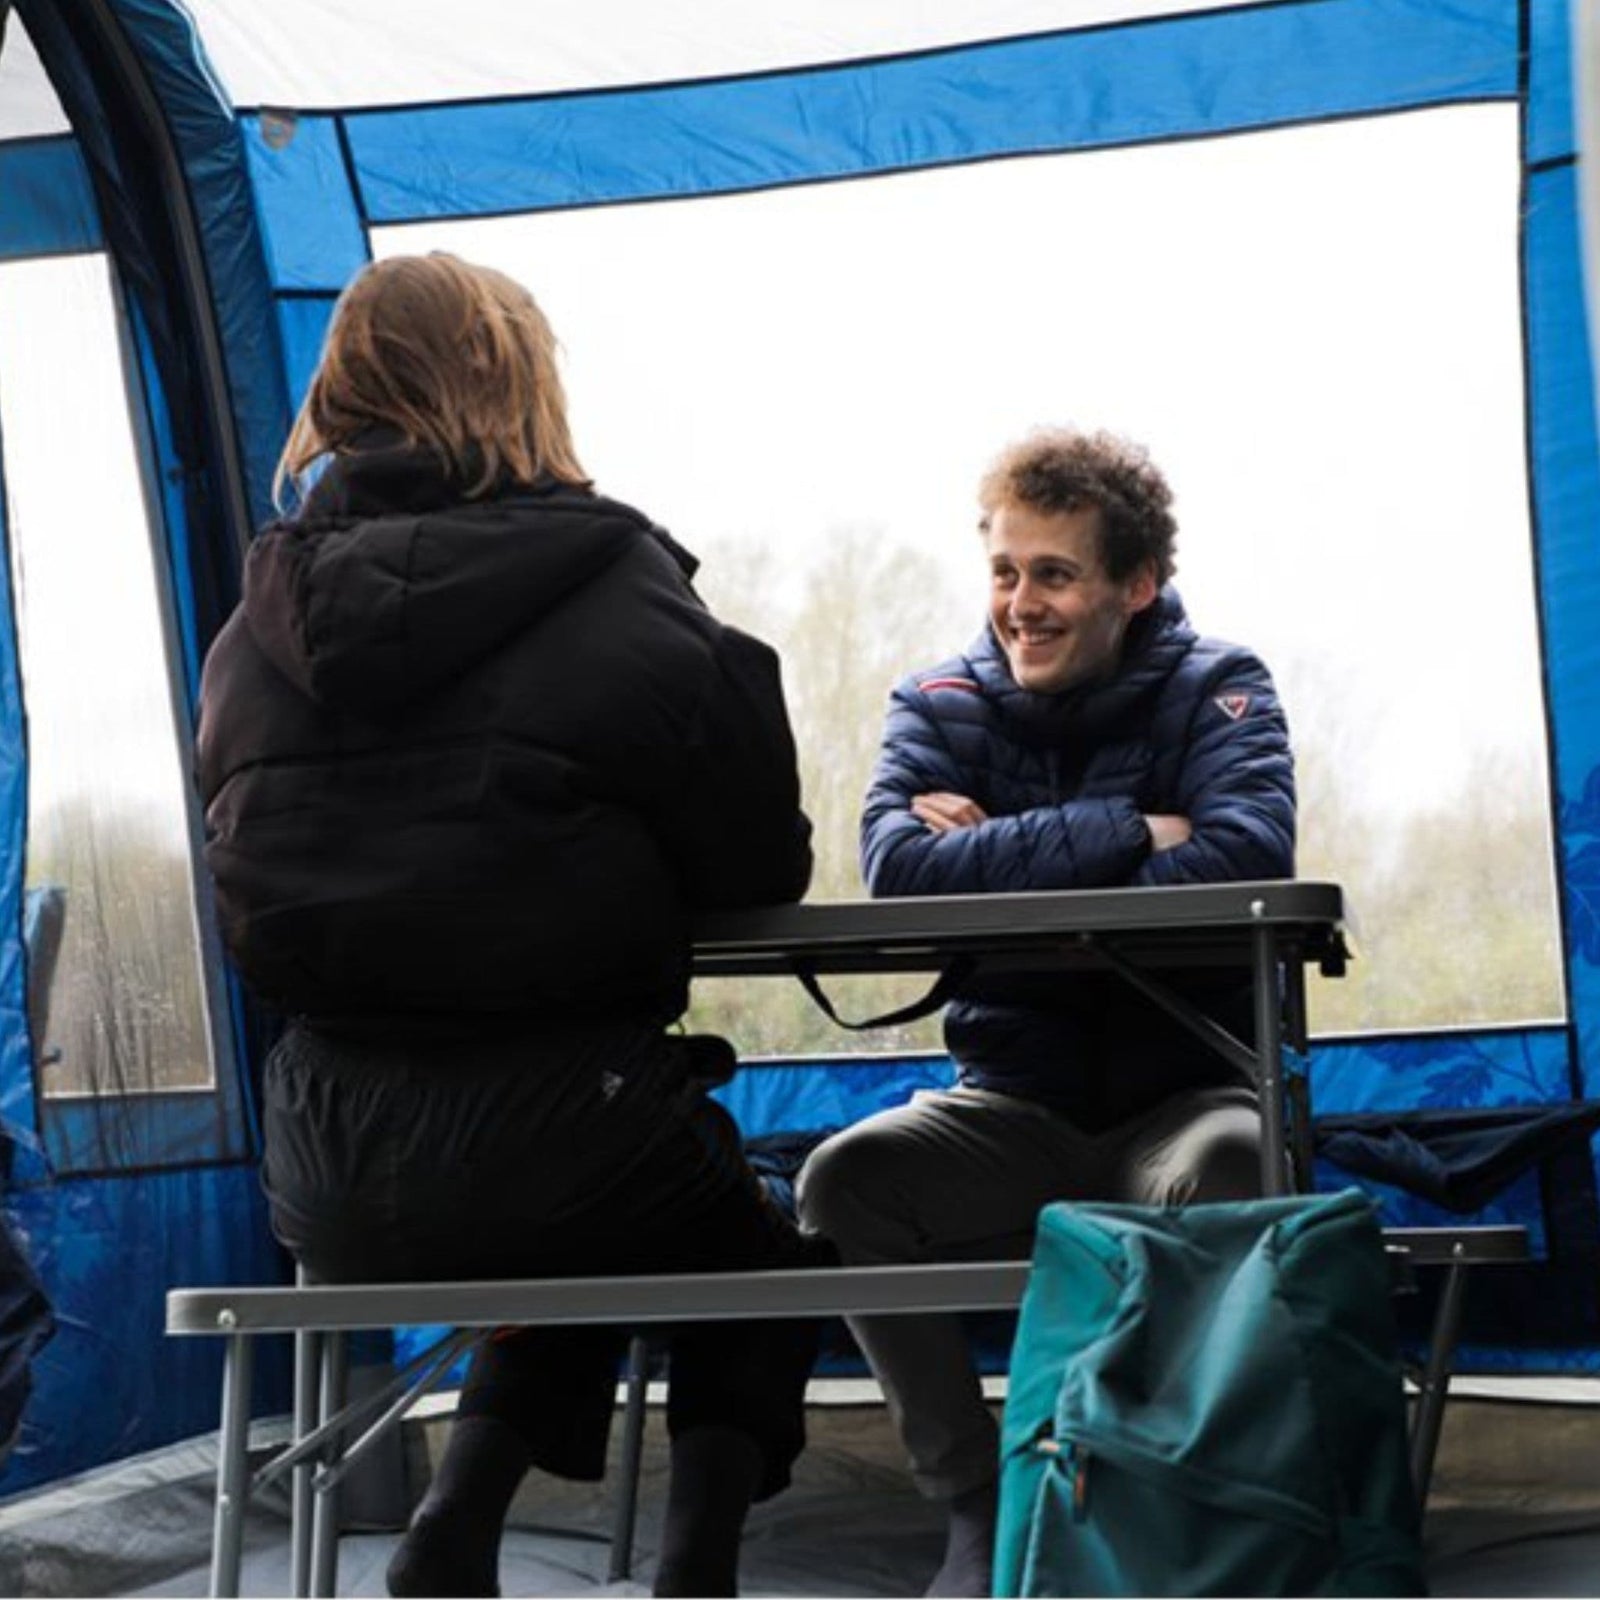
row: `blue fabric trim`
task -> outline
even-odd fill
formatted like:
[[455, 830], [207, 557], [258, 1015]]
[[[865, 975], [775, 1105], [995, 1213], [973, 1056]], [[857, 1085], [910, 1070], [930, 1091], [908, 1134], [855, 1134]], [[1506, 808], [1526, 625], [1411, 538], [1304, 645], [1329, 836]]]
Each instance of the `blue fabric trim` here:
[[1318, 1116], [1367, 1111], [1394, 1111], [1538, 1104], [1568, 1101], [1566, 1029], [1551, 1027], [1512, 1031], [1440, 1033], [1376, 1040], [1358, 1040], [1315, 1044], [1311, 1056], [1312, 1105]]
[[955, 1081], [954, 1068], [945, 1055], [921, 1055], [856, 1059], [745, 1062], [732, 1080], [712, 1093], [731, 1113], [747, 1140], [776, 1132], [807, 1131], [845, 1126], [885, 1108], [904, 1104], [918, 1088], [946, 1088]]
[[66, 136], [0, 145], [0, 261], [93, 251], [103, 246], [99, 216], [89, 175], [76, 141]]
[[1584, 306], [1575, 167], [1565, 166], [1531, 174], [1527, 178], [1524, 227], [1525, 297], [1530, 392], [1528, 396], [1530, 455], [1539, 544], [1539, 592], [1556, 782], [1558, 877], [1566, 923], [1568, 1006], [1577, 1039], [1581, 1090], [1587, 1097], [1600, 1093], [1600, 639], [1593, 622], [1600, 613], [1600, 563], [1596, 559], [1595, 529], [1600, 526], [1600, 441], [1596, 431], [1594, 378]]
[[[47, 1100], [41, 1110], [41, 1139], [52, 1171], [73, 1177], [188, 1168], [195, 1163], [239, 1160], [250, 1154], [250, 1139], [242, 1106], [242, 1087], [221, 1080], [213, 1090], [179, 1094], [140, 1094]], [[225, 1053], [219, 1065], [219, 1080], [230, 1071]], [[218, 1039], [215, 1048], [224, 1053], [228, 1040]]]
[[1531, 3], [1527, 6], [1530, 38], [1525, 155], [1529, 166], [1571, 155], [1576, 151], [1576, 129], [1573, 96], [1572, 23], [1568, 4]]
[[297, 404], [304, 397], [319, 360], [336, 297], [331, 294], [324, 296], [300, 297], [278, 300], [277, 311], [289, 392]]
[[1600, 1374], [1600, 1344], [1588, 1341], [1575, 1346], [1514, 1348], [1465, 1343], [1458, 1347], [1454, 1369], [1460, 1373], [1491, 1374], [1554, 1374], [1571, 1376]]
[[153, 458], [146, 474], [166, 535], [167, 575], [177, 620], [186, 698], [185, 709], [192, 720], [197, 706], [203, 651], [199, 638], [194, 592], [186, 576], [195, 570], [187, 503], [182, 488], [182, 470], [156, 357], [146, 322], [136, 301], [125, 301], [141, 383], [142, 415], [134, 418], [136, 429], [142, 421], [146, 453]]
[[336, 119], [327, 116], [256, 115], [241, 118], [240, 130], [266, 246], [268, 272], [275, 291], [338, 291], [370, 257], [366, 235], [351, 187]]
[[737, 79], [511, 102], [490, 102], [348, 114], [346, 122], [364, 210], [370, 225], [742, 190], [1034, 152], [1103, 147], [1470, 100], [1514, 97], [1518, 89], [1517, 9], [1507, 0], [1425, 8], [1406, 0], [1315, 0], [1305, 3], [1196, 14], [1137, 26], [1064, 33], [876, 62]]
[[22, 696], [6, 507], [3, 437], [0, 441], [0, 1191], [8, 1173], [13, 1179], [40, 1174], [44, 1168], [39, 1140], [31, 1031], [28, 1023], [24, 885], [28, 766], [27, 730]]

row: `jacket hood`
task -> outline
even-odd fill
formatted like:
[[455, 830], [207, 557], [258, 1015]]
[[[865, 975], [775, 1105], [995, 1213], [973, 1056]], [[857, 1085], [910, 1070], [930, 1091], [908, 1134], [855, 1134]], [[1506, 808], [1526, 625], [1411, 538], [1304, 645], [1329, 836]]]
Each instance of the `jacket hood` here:
[[320, 702], [364, 714], [390, 712], [447, 683], [551, 611], [639, 544], [654, 537], [690, 575], [694, 560], [633, 509], [555, 480], [499, 485], [487, 497], [468, 502], [434, 456], [379, 439], [371, 448], [334, 460], [314, 487], [298, 517], [266, 527], [249, 550], [243, 584], [244, 619], [265, 654], [295, 685]]
[[1152, 604], [1130, 621], [1115, 671], [1108, 677], [1055, 693], [1041, 693], [1018, 686], [993, 628], [986, 626], [971, 648], [968, 661], [976, 678], [1000, 707], [1016, 736], [1030, 742], [1054, 742], [1069, 730], [1086, 734], [1118, 722], [1141, 697], [1157, 692], [1198, 639], [1176, 591], [1169, 586], [1162, 589]]

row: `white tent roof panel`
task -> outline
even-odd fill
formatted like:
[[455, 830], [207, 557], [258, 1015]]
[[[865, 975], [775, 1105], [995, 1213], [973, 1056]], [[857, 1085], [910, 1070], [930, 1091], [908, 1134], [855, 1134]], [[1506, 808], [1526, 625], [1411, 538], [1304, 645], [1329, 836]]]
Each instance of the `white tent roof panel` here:
[[473, 99], [719, 77], [903, 53], [1171, 13], [1221, 8], [1220, 0], [769, 0], [694, 0], [693, 6], [667, 7], [644, 0], [451, 0], [283, 0], [189, 0], [206, 47], [235, 105], [324, 109]]
[[0, 51], [0, 140], [53, 136], [67, 133], [69, 125], [33, 45], [18, 19], [12, 15], [4, 32], [4, 49]]

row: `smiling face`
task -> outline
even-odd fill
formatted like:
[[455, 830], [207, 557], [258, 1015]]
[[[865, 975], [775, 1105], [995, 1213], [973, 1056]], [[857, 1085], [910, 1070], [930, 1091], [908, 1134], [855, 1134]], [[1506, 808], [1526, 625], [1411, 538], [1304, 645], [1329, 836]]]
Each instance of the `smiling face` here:
[[1111, 673], [1117, 663], [1129, 621], [1154, 600], [1158, 588], [1149, 562], [1123, 581], [1106, 575], [1100, 549], [1098, 509], [1091, 507], [1073, 511], [1047, 512], [1009, 503], [996, 508], [988, 517], [984, 534], [991, 574], [990, 619], [1018, 686], [1035, 692], [1054, 693]]

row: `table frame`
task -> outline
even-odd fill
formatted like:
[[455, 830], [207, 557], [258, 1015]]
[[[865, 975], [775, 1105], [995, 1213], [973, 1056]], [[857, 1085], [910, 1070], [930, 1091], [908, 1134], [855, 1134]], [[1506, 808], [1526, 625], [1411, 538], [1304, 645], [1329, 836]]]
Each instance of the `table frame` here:
[[[1288, 1133], [1292, 1097], [1282, 1062], [1285, 1045], [1303, 1055], [1308, 1047], [1304, 968], [1314, 961], [1326, 975], [1342, 974], [1352, 953], [1343, 893], [1338, 884], [1307, 880], [1265, 880], [1233, 883], [815, 903], [724, 913], [702, 919], [695, 931], [693, 972], [699, 978], [948, 970], [954, 961], [972, 962], [974, 974], [1042, 969], [1114, 971], [1251, 1079], [1261, 1097], [1263, 1193], [1280, 1196], [1295, 1188]], [[1252, 1048], [1188, 1002], [1163, 979], [1166, 972], [1196, 966], [1239, 968], [1252, 984], [1255, 1043]]]

